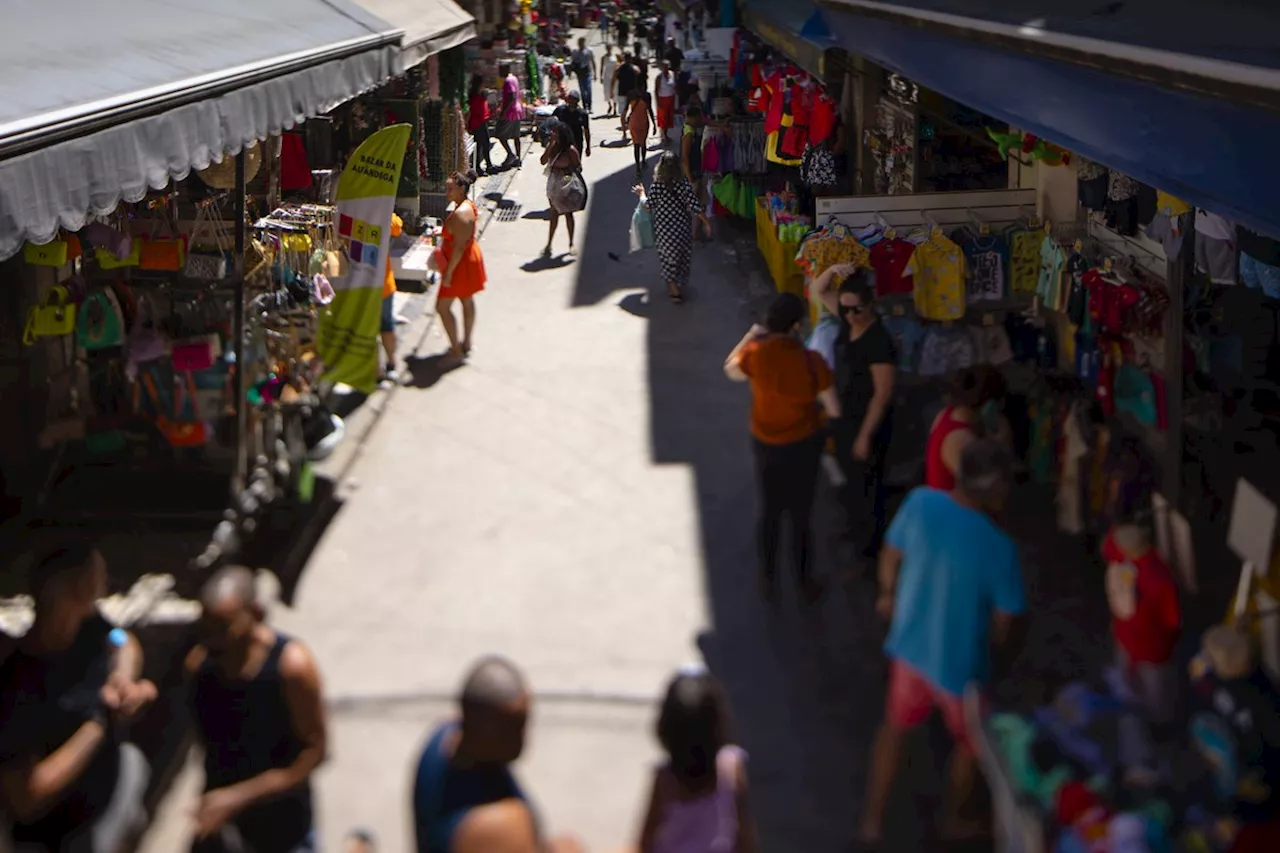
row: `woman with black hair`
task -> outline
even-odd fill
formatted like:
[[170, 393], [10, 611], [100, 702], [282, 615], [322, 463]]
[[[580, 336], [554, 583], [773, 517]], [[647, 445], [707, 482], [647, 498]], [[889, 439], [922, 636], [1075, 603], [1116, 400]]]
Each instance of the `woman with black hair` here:
[[[574, 213], [584, 208], [586, 198], [585, 183], [581, 176], [581, 156], [574, 142], [571, 130], [566, 124], [557, 121], [550, 127], [550, 140], [541, 157], [541, 163], [546, 167], [548, 179], [547, 194], [550, 210], [548, 242], [541, 255], [545, 258], [552, 257], [552, 246], [560, 217], [565, 216], [569, 239], [568, 254], [573, 255], [575, 231]], [[576, 179], [578, 186], [571, 185]]]
[[637, 853], [757, 853], [759, 846], [755, 824], [750, 812], [747, 797], [746, 752], [729, 742], [727, 700], [718, 681], [698, 664], [682, 668], [669, 684], [657, 724], [657, 735], [668, 760], [656, 771]]
[[836, 458], [845, 473], [844, 500], [849, 526], [848, 531], [860, 559], [874, 560], [878, 554], [885, 527], [885, 467], [892, 434], [892, 403], [897, 370], [894, 340], [880, 322], [874, 307], [875, 290], [872, 271], [850, 264], [838, 264], [816, 277], [811, 287], [828, 311], [841, 318], [843, 331], [835, 340], [835, 380], [843, 417], [834, 426]]
[[[484, 289], [487, 279], [483, 255], [476, 239], [478, 209], [468, 195], [477, 178], [476, 172], [470, 170], [465, 173], [455, 172], [446, 180], [446, 197], [456, 206], [444, 223], [442, 243], [435, 260], [440, 267], [441, 282], [437, 304], [437, 313], [450, 344], [450, 358], [458, 362], [470, 355], [476, 315], [474, 296]], [[452, 307], [456, 300], [462, 304], [463, 328], [460, 336]]]
[[800, 335], [809, 310], [804, 300], [795, 294], [781, 294], [771, 303], [763, 326], [755, 324], [727, 357], [724, 370], [731, 380], [749, 382], [752, 390], [751, 430], [755, 452], [761, 506], [758, 533], [759, 582], [762, 595], [770, 603], [776, 600], [777, 588], [776, 564], [783, 516], [790, 517], [793, 565], [803, 597], [812, 604], [822, 595], [822, 585], [811, 575], [809, 562], [810, 518], [824, 441], [823, 416], [839, 419], [840, 405], [835, 395], [832, 375], [821, 355], [806, 349]]
[[479, 174], [494, 171], [491, 159], [491, 142], [488, 130], [488, 122], [490, 117], [489, 100], [489, 91], [483, 87], [483, 78], [479, 75], [472, 75], [468, 98], [467, 129], [475, 141], [474, 169]]

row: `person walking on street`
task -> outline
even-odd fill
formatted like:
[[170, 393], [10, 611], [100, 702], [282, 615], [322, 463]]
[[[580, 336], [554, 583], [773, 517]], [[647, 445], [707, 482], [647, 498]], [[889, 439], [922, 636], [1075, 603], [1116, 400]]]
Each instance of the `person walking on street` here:
[[[689, 106], [685, 113], [685, 124], [682, 132], [680, 162], [685, 176], [693, 188], [701, 211], [705, 211], [709, 206], [705, 188], [705, 183], [702, 165], [702, 146], [704, 129], [702, 110], [696, 106]], [[703, 216], [701, 220], [704, 228], [703, 239], [711, 240], [711, 227], [709, 217]]]
[[507, 155], [502, 168], [519, 167], [521, 163], [521, 145], [520, 140], [521, 126], [524, 116], [524, 109], [521, 100], [519, 79], [512, 73], [511, 63], [502, 63], [499, 67], [499, 73], [503, 78], [502, 100], [499, 110], [499, 118], [497, 128], [497, 136]]
[[585, 38], [578, 38], [578, 48], [571, 56], [571, 67], [578, 79], [582, 105], [590, 116], [593, 106], [593, 81], [597, 72], [597, 63], [594, 53], [587, 45]]
[[873, 849], [882, 843], [884, 810], [898, 769], [904, 736], [939, 711], [955, 742], [949, 769], [949, 795], [940, 835], [951, 841], [972, 840], [976, 832], [961, 818], [975, 782], [976, 760], [964, 721], [962, 693], [972, 684], [982, 685], [988, 680], [991, 648], [1005, 643], [1014, 618], [1025, 611], [1026, 599], [1016, 543], [993, 520], [1002, 512], [1012, 484], [1012, 455], [1000, 441], [985, 438], [972, 440], [962, 452], [954, 491], [948, 492], [921, 486], [910, 492], [891, 524], [880, 556], [877, 612], [891, 624], [884, 648], [891, 664], [884, 720], [875, 738], [866, 803], [859, 835], [864, 846]]
[[835, 265], [818, 276], [811, 286], [826, 308], [842, 320], [842, 332], [836, 339], [834, 352], [836, 383], [843, 415], [835, 427], [836, 456], [846, 479], [843, 489], [848, 528], [859, 559], [874, 560], [879, 550], [885, 524], [885, 466], [892, 433], [892, 402], [896, 377], [896, 359], [892, 337], [880, 322], [873, 306], [874, 292], [870, 271], [851, 264]]
[[631, 35], [631, 11], [623, 9], [618, 16], [615, 28], [616, 41], [619, 48], [625, 52], [630, 41]]
[[510, 767], [524, 752], [527, 722], [533, 699], [522, 673], [510, 662], [497, 656], [480, 659], [466, 676], [459, 697], [460, 719], [447, 721], [433, 731], [423, 749], [416, 767], [411, 803], [417, 853], [492, 853], [496, 851], [545, 851], [549, 853], [580, 853], [582, 847], [570, 839], [544, 839], [532, 804], [514, 776]]
[[669, 299], [676, 304], [682, 304], [691, 269], [691, 217], [696, 217], [701, 223], [707, 224], [692, 187], [681, 175], [678, 160], [672, 152], [665, 152], [660, 158], [647, 194], [642, 185], [636, 185], [633, 190], [650, 211], [654, 223], [655, 246], [658, 253], [664, 281], [667, 286]]
[[838, 419], [840, 411], [831, 373], [822, 356], [805, 348], [800, 331], [809, 311], [804, 299], [794, 294], [780, 294], [769, 307], [764, 325], [754, 325], [727, 357], [724, 370], [732, 380], [749, 382], [752, 390], [751, 429], [755, 454], [760, 507], [758, 527], [758, 579], [762, 596], [770, 603], [776, 602], [778, 583], [776, 565], [783, 516], [790, 517], [792, 563], [803, 598], [811, 604], [820, 598], [824, 587], [810, 573], [810, 518], [823, 446], [822, 415]]
[[628, 139], [627, 118], [629, 114], [629, 102], [633, 94], [639, 87], [639, 72], [630, 53], [624, 53], [621, 62], [614, 75], [614, 85], [617, 91], [619, 108], [621, 119], [619, 128], [622, 132], [622, 140], [624, 144]]
[[612, 48], [607, 48], [601, 63], [601, 79], [605, 92], [607, 112], [605, 117], [613, 117], [618, 115], [617, 88], [615, 77], [619, 61], [618, 57]]
[[[575, 223], [574, 214], [583, 209], [585, 202], [585, 183], [581, 177], [581, 157], [569, 127], [561, 122], [555, 122], [552, 126], [551, 139], [540, 159], [547, 172], [547, 195], [550, 211], [548, 241], [542, 253], [543, 258], [552, 258], [554, 238], [561, 215], [565, 217], [569, 240], [568, 255], [574, 255]], [[580, 197], [571, 191], [574, 178], [582, 184]]]
[[[476, 239], [478, 210], [469, 193], [477, 178], [473, 170], [466, 173], [455, 172], [446, 180], [446, 198], [455, 207], [444, 223], [439, 259], [444, 264], [437, 304], [437, 313], [450, 345], [449, 357], [456, 363], [471, 354], [476, 316], [475, 295], [484, 289], [487, 277], [482, 251]], [[453, 309], [454, 302], [462, 303], [463, 329], [460, 337]]]
[[205, 585], [201, 598], [200, 642], [185, 659], [195, 728], [204, 752], [205, 788], [195, 812], [196, 832], [192, 853], [229, 853], [240, 850], [310, 853], [319, 849], [315, 833], [311, 777], [327, 756], [327, 724], [320, 676], [313, 655], [303, 643], [268, 626], [256, 594], [254, 573], [243, 565], [220, 569]]
[[475, 143], [474, 168], [478, 174], [484, 174], [494, 169], [491, 159], [491, 142], [488, 130], [488, 122], [490, 118], [489, 91], [485, 89], [481, 75], [473, 75], [470, 86], [468, 101], [467, 128]]
[[591, 156], [591, 150], [590, 113], [580, 105], [581, 97], [577, 90], [571, 90], [567, 95], [565, 103], [555, 109], [552, 117], [569, 128], [574, 145], [586, 156]]
[[657, 125], [665, 147], [669, 143], [669, 132], [674, 125], [674, 117], [676, 105], [676, 76], [668, 61], [664, 61], [654, 83], [654, 91], [657, 97]]
[[668, 38], [666, 41], [666, 48], [661, 57], [669, 63], [674, 72], [678, 74], [682, 69], [683, 62], [685, 57], [684, 53], [677, 45], [675, 38]]
[[684, 667], [668, 685], [657, 726], [658, 739], [666, 755], [666, 762], [656, 770], [637, 853], [758, 853], [760, 848], [755, 823], [749, 808], [745, 752], [730, 742], [727, 700], [720, 684], [702, 665]]
[[147, 822], [143, 797], [151, 775], [145, 757], [137, 747], [122, 740], [122, 730], [158, 696], [154, 683], [140, 678], [143, 660], [138, 640], [107, 622], [97, 610], [97, 601], [107, 594], [107, 563], [91, 542], [67, 541], [45, 554], [34, 568], [30, 584], [35, 603], [35, 621], [0, 668], [0, 801], [8, 818], [16, 853], [67, 851], [75, 853], [119, 853], [135, 842]]
[[632, 143], [637, 180], [641, 180], [643, 176], [643, 169], [647, 156], [647, 140], [654, 117], [649, 93], [636, 90], [628, 100], [628, 114], [626, 118], [626, 124]]
[[[381, 380], [395, 384], [399, 379], [397, 364], [397, 319], [394, 308], [397, 287], [390, 256], [386, 261], [382, 298], [380, 322], [380, 337], [385, 359], [385, 367], [382, 373]], [[392, 238], [399, 238], [403, 233], [403, 220], [393, 212], [389, 228]]]

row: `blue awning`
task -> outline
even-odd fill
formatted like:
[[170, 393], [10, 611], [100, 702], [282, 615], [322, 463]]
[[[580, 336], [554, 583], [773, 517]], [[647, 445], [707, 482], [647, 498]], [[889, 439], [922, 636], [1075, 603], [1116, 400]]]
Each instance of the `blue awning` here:
[[741, 0], [742, 25], [805, 70], [819, 78], [825, 77], [827, 52], [841, 47], [827, 24], [822, 11], [812, 0]]
[[825, 17], [843, 46], [952, 99], [1271, 236], [1280, 237], [1280, 159], [1275, 156], [1275, 140], [1280, 138], [1280, 115], [1181, 92], [1079, 66], [1001, 49], [828, 8]]

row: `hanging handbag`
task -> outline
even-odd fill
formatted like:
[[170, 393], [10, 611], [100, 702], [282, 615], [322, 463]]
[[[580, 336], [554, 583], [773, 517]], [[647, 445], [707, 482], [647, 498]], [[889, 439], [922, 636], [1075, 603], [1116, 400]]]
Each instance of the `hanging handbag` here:
[[60, 285], [53, 287], [47, 292], [43, 301], [29, 310], [23, 337], [24, 345], [33, 346], [39, 338], [56, 337], [69, 335], [75, 330], [76, 316], [76, 306], [70, 299], [66, 288]]
[[37, 245], [29, 242], [25, 244], [23, 250], [24, 260], [29, 264], [38, 266], [59, 267], [80, 257], [82, 251], [79, 239], [73, 235], [59, 237], [47, 243]]
[[[172, 224], [172, 216], [170, 202], [165, 202], [159, 216], [154, 219], [150, 236], [140, 242], [139, 267], [144, 270], [175, 272], [185, 269], [186, 238], [178, 234], [176, 226]], [[168, 236], [159, 236], [162, 228], [168, 232]]]
[[168, 341], [162, 333], [154, 313], [154, 306], [149, 295], [144, 294], [138, 297], [136, 313], [133, 326], [130, 332], [126, 370], [130, 378], [136, 377], [138, 365], [167, 357], [169, 353]]
[[[183, 273], [188, 277], [209, 280], [220, 280], [226, 277], [229, 267], [228, 254], [229, 250], [222, 233], [221, 222], [215, 222], [211, 202], [198, 206], [195, 220], [190, 238], [191, 248], [187, 255]], [[202, 242], [202, 238], [206, 238], [210, 242]]]
[[121, 346], [125, 343], [123, 317], [119, 303], [114, 293], [108, 287], [89, 294], [77, 310], [77, 342], [88, 351], [94, 351]]
[[173, 343], [171, 353], [174, 369], [180, 371], [196, 371], [209, 369], [221, 354], [221, 345], [219, 336], [215, 333], [182, 339]]
[[109, 249], [100, 247], [95, 249], [95, 258], [100, 269], [107, 271], [139, 266], [141, 258], [141, 240], [131, 240], [124, 256], [119, 256]]

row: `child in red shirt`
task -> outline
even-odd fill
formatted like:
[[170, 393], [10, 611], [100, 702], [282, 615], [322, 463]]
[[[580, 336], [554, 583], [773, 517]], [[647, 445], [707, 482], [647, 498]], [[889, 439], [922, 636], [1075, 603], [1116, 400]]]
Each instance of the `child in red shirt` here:
[[1119, 524], [1110, 530], [1102, 544], [1102, 554], [1107, 563], [1106, 591], [1113, 618], [1112, 629], [1122, 674], [1138, 702], [1147, 709], [1154, 722], [1170, 722], [1177, 695], [1177, 672], [1171, 660], [1181, 632], [1181, 614], [1177, 587], [1169, 569], [1156, 550], [1149, 531], [1136, 524]]

